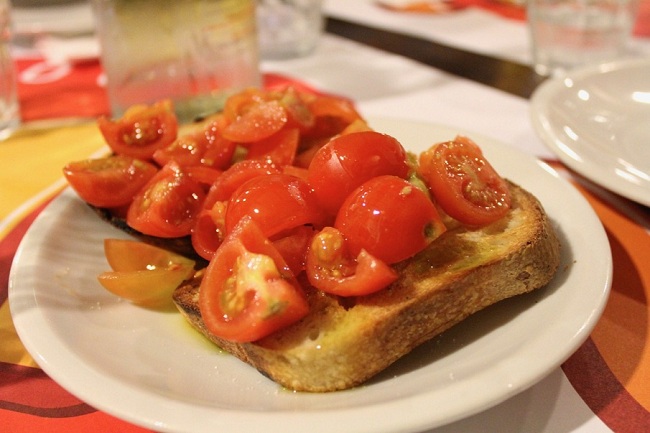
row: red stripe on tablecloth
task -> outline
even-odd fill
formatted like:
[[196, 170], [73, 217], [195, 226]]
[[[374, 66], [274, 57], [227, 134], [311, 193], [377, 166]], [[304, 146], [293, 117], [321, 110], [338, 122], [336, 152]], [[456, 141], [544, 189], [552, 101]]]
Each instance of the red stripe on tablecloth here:
[[48, 377], [43, 371], [38, 368], [29, 367], [0, 362], [0, 388], [2, 392], [0, 398], [0, 408], [43, 417], [58, 418], [77, 416], [92, 413], [96, 410], [73, 396]]
[[600, 354], [594, 342], [590, 337], [562, 366], [563, 371], [574, 388], [592, 411], [610, 428], [617, 433], [636, 433], [650, 431], [650, 413], [632, 397], [614, 375]]

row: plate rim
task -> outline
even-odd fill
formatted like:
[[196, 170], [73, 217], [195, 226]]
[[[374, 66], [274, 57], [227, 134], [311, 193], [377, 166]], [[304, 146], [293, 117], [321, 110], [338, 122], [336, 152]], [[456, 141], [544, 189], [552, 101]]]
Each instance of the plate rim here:
[[565, 80], [570, 80], [574, 83], [596, 75], [602, 73], [622, 72], [631, 68], [644, 67], [650, 71], [650, 58], [641, 57], [621, 59], [601, 64], [584, 66], [569, 71], [563, 74], [549, 78], [538, 86], [531, 96], [530, 101], [529, 117], [536, 134], [549, 149], [557, 156], [560, 161], [587, 179], [621, 196], [646, 206], [650, 206], [650, 188], [630, 182], [624, 177], [616, 174], [616, 170], [619, 166], [614, 163], [606, 170], [596, 162], [588, 160], [578, 160], [571, 152], [575, 152], [575, 148], [552, 131], [548, 112], [550, 100], [562, 91], [566, 90]]
[[[306, 412], [255, 413], [241, 410], [230, 411], [222, 409], [217, 412], [227, 418], [227, 425], [239, 428], [268, 427], [269, 421], [276, 422], [282, 420], [280, 431], [287, 431], [287, 422], [310, 427], [313, 432], [329, 431], [327, 421], [335, 411], [340, 423], [336, 430], [340, 432], [346, 431], [341, 425], [352, 427], [350, 431], [363, 432], [415, 431], [444, 425], [487, 409], [528, 388], [543, 378], [561, 363], [587, 339], [591, 330], [602, 313], [611, 285], [612, 262], [610, 253], [603, 273], [605, 280], [599, 283], [600, 296], [580, 329], [576, 329], [570, 347], [559, 357], [532, 375], [528, 373], [524, 379], [504, 389], [499, 389], [495, 399], [475, 401], [469, 410], [457, 410], [447, 416], [427, 416], [421, 414], [427, 406], [426, 398], [430, 393], [412, 395], [408, 398], [344, 410], [338, 409], [322, 409]], [[20, 263], [24, 258], [48, 215], [63, 200], [74, 200], [74, 195], [69, 188], [45, 209], [29, 229], [19, 247], [10, 273], [9, 284], [9, 303], [13, 317], [15, 309], [11, 307], [18, 305], [20, 312], [14, 318], [17, 332], [28, 350], [44, 371], [73, 394], [99, 409], [135, 424], [164, 431], [187, 431], [189, 423], [201, 415], [215, 415], [215, 408], [201, 408], [181, 402], [170, 401], [160, 396], [154, 396], [153, 400], [163, 409], [167, 407], [176, 411], [181, 407], [188, 407], [190, 414], [183, 414], [172, 420], [161, 421], [153, 416], [150, 410], [145, 413], [136, 413], [121, 406], [117, 408], [105, 399], [88, 390], [68, 377], [62, 377], [54, 363], [63, 361], [56, 359], [56, 355], [42, 353], [42, 348], [33, 346], [34, 332], [29, 327], [38, 311], [35, 299], [20, 299], [19, 295], [29, 294], [29, 289], [20, 289]], [[533, 161], [559, 182], [563, 182], [573, 198], [583, 201], [575, 204], [591, 212], [592, 226], [598, 222], [596, 237], [597, 243], [609, 245], [603, 228], [584, 198], [553, 170], [542, 162], [519, 150], [511, 149], [518, 157]], [[451, 127], [437, 124], [380, 117], [371, 117], [369, 122], [383, 125], [391, 124], [395, 127], [418, 125], [423, 128], [451, 130]], [[397, 410], [413, 412], [419, 410], [420, 416], [412, 416], [407, 420], [400, 416], [390, 419], [380, 414]], [[132, 393], [135, 398], [151, 396], [130, 384], [118, 383], [119, 390]], [[499, 147], [508, 146], [480, 134], [458, 128], [458, 133], [466, 133], [478, 140], [486, 140]], [[381, 422], [349, 423], [358, 417], [379, 417]], [[99, 374], [101, 384], [111, 384], [113, 379]], [[85, 374], [98, 374], [88, 366], [81, 366], [86, 370]], [[192, 431], [207, 431], [209, 426], [201, 425]], [[22, 309], [31, 302], [29, 315]], [[245, 412], [246, 420], [240, 420]], [[68, 355], [63, 354], [66, 361]]]

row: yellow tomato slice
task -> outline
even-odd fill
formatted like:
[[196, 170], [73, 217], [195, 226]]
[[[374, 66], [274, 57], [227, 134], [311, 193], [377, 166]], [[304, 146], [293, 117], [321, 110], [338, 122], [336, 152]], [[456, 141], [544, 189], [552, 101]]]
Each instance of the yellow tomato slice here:
[[151, 270], [127, 271], [109, 271], [101, 273], [98, 277], [98, 280], [102, 286], [112, 293], [137, 304], [152, 306], [166, 304], [172, 300], [172, 293], [181, 283], [192, 275], [193, 267], [182, 265], [164, 269], [160, 268]]
[[112, 270], [100, 274], [97, 279], [103, 287], [114, 294], [135, 303], [150, 306], [167, 305], [172, 300], [172, 293], [182, 282], [190, 277], [194, 270], [195, 261], [180, 255], [139, 241], [119, 239], [105, 239], [104, 244], [105, 256]]
[[193, 260], [171, 252], [139, 241], [112, 238], [104, 240], [104, 249], [106, 258], [110, 266], [113, 271], [136, 271], [150, 269], [166, 268], [174, 264], [178, 264], [193, 267], [195, 263]]

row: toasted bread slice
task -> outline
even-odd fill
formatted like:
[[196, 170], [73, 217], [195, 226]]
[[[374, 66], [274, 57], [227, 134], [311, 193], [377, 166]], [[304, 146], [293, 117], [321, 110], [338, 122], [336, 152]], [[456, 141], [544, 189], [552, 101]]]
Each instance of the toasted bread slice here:
[[174, 301], [181, 312], [193, 326], [224, 350], [236, 356], [286, 388], [299, 391], [322, 392], [341, 390], [359, 385], [381, 371], [422, 343], [432, 338], [476, 312], [503, 299], [534, 290], [547, 284], [556, 272], [560, 259], [560, 245], [555, 232], [541, 205], [533, 195], [516, 185], [510, 184], [513, 201], [512, 210], [505, 218], [489, 226], [474, 230], [458, 226], [449, 230], [418, 255], [397, 265], [400, 278], [389, 287], [372, 295], [350, 299], [342, 299], [307, 288], [311, 311], [304, 319], [257, 342], [238, 344], [218, 338], [208, 332], [201, 318], [198, 301], [201, 272], [174, 293]]

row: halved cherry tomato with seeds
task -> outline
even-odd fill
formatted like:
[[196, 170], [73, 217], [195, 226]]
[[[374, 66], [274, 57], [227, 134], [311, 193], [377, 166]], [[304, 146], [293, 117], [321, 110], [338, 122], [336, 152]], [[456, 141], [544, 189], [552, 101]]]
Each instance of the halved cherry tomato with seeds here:
[[72, 187], [84, 201], [95, 206], [103, 208], [113, 208], [128, 205], [139, 190], [155, 175], [158, 170], [153, 164], [131, 157], [123, 155], [114, 155], [102, 158], [91, 159], [69, 163], [63, 169], [64, 176]]
[[292, 127], [296, 127], [303, 133], [310, 130], [314, 125], [315, 121], [315, 117], [305, 100], [301, 96], [293, 87], [289, 87], [281, 92], [277, 92], [280, 104], [285, 108], [288, 116], [288, 126]]
[[234, 342], [248, 342], [258, 340], [301, 319], [308, 313], [309, 307], [305, 296], [283, 258], [274, 246], [250, 218], [243, 218], [232, 232], [228, 235], [206, 269], [200, 286], [199, 301], [201, 315], [208, 330], [214, 335]]
[[342, 296], [361, 296], [376, 292], [388, 286], [397, 279], [397, 272], [385, 263], [363, 249], [356, 257], [350, 254], [347, 241], [342, 233], [334, 227], [326, 227], [313, 237], [307, 253], [306, 266], [307, 276], [311, 285], [324, 292]]
[[106, 117], [100, 117], [97, 122], [100, 130], [107, 143], [115, 153], [126, 155], [145, 160], [150, 160], [156, 150], [166, 147], [176, 139], [178, 130], [178, 122], [174, 112], [172, 103], [168, 100], [164, 100], [151, 105], [136, 105], [129, 108], [119, 119], [111, 120]]
[[135, 197], [127, 212], [126, 222], [131, 227], [145, 234], [165, 238], [179, 237], [189, 235], [197, 215], [203, 207], [205, 196], [202, 186], [181, 169], [176, 163], [172, 162], [161, 169]]
[[452, 217], [464, 224], [478, 226], [489, 224], [498, 220], [507, 214], [510, 208], [511, 200], [509, 190], [506, 182], [487, 161], [478, 145], [466, 137], [458, 136], [452, 141], [445, 142], [435, 145], [420, 155], [418, 173], [427, 183], [433, 195], [443, 210]]

